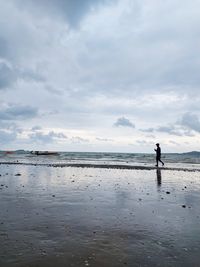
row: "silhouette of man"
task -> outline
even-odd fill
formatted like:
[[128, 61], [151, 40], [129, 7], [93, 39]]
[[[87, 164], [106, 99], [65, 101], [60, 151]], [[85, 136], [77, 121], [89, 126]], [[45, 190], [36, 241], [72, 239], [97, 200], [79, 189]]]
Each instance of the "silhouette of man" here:
[[156, 163], [158, 163], [154, 166], [158, 167], [158, 164], [159, 160], [162, 164], [163, 167], [164, 165], [164, 163], [161, 159], [161, 149], [159, 143], [156, 144], [157, 148], [158, 149], [154, 149], [156, 152]]

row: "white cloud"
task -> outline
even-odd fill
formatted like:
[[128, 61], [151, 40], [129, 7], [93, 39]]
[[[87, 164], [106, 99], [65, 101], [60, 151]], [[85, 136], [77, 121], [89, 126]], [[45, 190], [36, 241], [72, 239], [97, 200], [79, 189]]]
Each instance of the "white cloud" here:
[[136, 143], [142, 146], [153, 146], [151, 147], [155, 146], [155, 142], [144, 140], [136, 140]]
[[38, 131], [43, 129], [42, 128], [41, 126], [33, 126], [31, 130], [34, 132], [34, 131]]
[[74, 143], [79, 143], [77, 144], [81, 143], [85, 143], [86, 141], [86, 143], [90, 141], [89, 140], [78, 136], [75, 136], [71, 138], [71, 142]]
[[169, 140], [169, 144], [170, 142], [171, 144], [176, 146], [180, 146], [180, 144], [172, 140]]
[[113, 142], [114, 140], [113, 139], [105, 138], [96, 137], [97, 142], [98, 141], [105, 142]]

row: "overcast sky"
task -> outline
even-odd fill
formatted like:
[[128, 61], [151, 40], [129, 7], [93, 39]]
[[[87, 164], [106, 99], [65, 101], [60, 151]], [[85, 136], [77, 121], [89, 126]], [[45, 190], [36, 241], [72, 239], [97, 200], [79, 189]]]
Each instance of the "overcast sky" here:
[[200, 0], [174, 0], [29, 0], [0, 0], [0, 149], [19, 149], [73, 151], [151, 152], [158, 141], [161, 145], [163, 152], [178, 152], [200, 150]]

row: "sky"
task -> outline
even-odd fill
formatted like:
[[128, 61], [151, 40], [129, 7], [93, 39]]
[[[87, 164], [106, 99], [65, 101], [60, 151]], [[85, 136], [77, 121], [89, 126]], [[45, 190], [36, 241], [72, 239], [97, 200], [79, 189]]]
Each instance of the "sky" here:
[[152, 153], [156, 143], [160, 142], [163, 152], [185, 152], [200, 149], [200, 0], [174, 0], [29, 0], [0, 0], [0, 149], [10, 150], [19, 149], [32, 150], [133, 152], [143, 152]]

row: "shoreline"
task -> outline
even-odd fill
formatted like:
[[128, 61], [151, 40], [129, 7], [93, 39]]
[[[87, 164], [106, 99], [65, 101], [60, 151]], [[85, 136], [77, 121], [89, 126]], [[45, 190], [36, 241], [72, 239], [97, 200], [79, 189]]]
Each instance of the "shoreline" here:
[[191, 168], [173, 167], [164, 167], [148, 166], [132, 165], [112, 164], [99, 164], [79, 163], [54, 163], [56, 164], [50, 163], [36, 163], [14, 162], [0, 162], [0, 165], [15, 165], [34, 166], [39, 166], [61, 168], [67, 167], [86, 168], [91, 168], [110, 169], [116, 169], [135, 170], [158, 170], [156, 169], [162, 170], [175, 171], [194, 172], [200, 172], [200, 169], [195, 168]]

